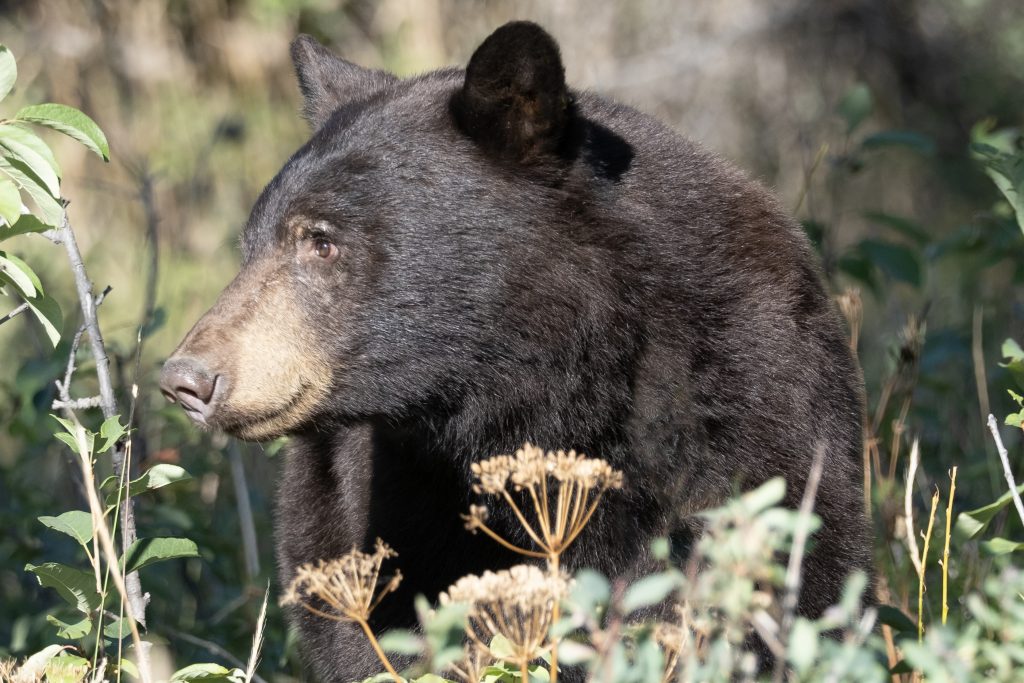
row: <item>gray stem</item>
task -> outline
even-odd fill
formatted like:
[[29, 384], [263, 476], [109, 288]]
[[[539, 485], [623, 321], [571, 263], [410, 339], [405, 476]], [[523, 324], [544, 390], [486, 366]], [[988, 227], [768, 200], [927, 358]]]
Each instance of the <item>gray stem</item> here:
[[[105, 419], [116, 415], [118, 410], [111, 380], [109, 362], [98, 323], [96, 301], [93, 295], [93, 286], [88, 277], [77, 242], [65, 210], [60, 227], [57, 231], [57, 240], [65, 246], [75, 281], [83, 317], [83, 323], [89, 338], [95, 363], [100, 392], [100, 406]], [[147, 599], [143, 594], [137, 571], [126, 575], [125, 581], [128, 597], [136, 620], [145, 628], [146, 623], [145, 614]], [[133, 500], [126, 495], [121, 504], [120, 516], [122, 551], [127, 550], [136, 539]], [[125, 476], [125, 445], [123, 441], [115, 446], [112, 459], [115, 474], [120, 481]]]

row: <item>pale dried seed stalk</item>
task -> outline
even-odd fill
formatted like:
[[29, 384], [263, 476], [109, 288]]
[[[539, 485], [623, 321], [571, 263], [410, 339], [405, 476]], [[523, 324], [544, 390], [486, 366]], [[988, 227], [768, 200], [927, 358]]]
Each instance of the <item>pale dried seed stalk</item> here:
[[448, 669], [457, 675], [466, 683], [480, 683], [484, 677], [484, 671], [493, 659], [488, 656], [489, 653], [471, 641], [464, 648], [464, 654], [461, 660], [448, 664]]

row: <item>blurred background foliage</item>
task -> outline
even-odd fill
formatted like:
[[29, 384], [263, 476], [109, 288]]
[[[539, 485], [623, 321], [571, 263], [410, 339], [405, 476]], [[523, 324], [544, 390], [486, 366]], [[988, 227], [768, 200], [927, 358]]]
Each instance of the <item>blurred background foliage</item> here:
[[[237, 234], [261, 188], [306, 137], [287, 44], [299, 31], [312, 34], [352, 61], [406, 75], [465, 61], [488, 32], [513, 17], [536, 19], [560, 40], [570, 82], [614, 97], [658, 116], [773, 186], [815, 239], [835, 293], [858, 287], [863, 308], [859, 345], [879, 455], [871, 464], [880, 564], [892, 602], [903, 603], [915, 580], [899, 543], [901, 472], [911, 436], [921, 436], [920, 501], [958, 464], [957, 507], [978, 507], [1005, 491], [996, 457], [987, 440], [981, 415], [1009, 413], [1008, 376], [997, 364], [1003, 339], [1024, 336], [1024, 245], [1012, 214], [968, 149], [972, 140], [1016, 146], [1024, 119], [1024, 6], [1017, 0], [710, 0], [680, 3], [672, 0], [552, 0], [0, 0], [0, 38], [19, 59], [19, 88], [4, 106], [55, 100], [80, 108], [98, 122], [110, 141], [112, 162], [106, 165], [70, 141], [48, 137], [65, 171], [63, 192], [96, 286], [113, 288], [99, 312], [123, 398], [137, 379], [134, 454], [141, 469], [158, 462], [181, 463], [194, 479], [139, 499], [137, 524], [144, 535], [182, 535], [196, 541], [203, 556], [144, 569], [151, 633], [166, 640], [179, 662], [246, 654], [264, 588], [274, 575], [271, 517], [278, 462], [275, 446], [238, 444], [193, 430], [155, 389], [159, 364], [237, 270]], [[27, 315], [0, 328], [0, 656], [29, 654], [53, 639], [44, 611], [60, 601], [22, 570], [27, 562], [76, 560], [70, 540], [44, 530], [35, 517], [82, 506], [80, 491], [48, 415], [70, 335], [55, 352]], [[52, 244], [29, 234], [11, 241], [69, 313], [64, 330], [77, 327], [70, 274]], [[300, 672], [278, 611], [272, 608], [264, 660], [284, 675]], [[970, 545], [951, 578], [962, 590], [977, 584], [987, 561]], [[1019, 433], [1006, 441], [1018, 473], [1023, 469]], [[138, 327], [148, 318], [137, 378], [134, 360]], [[1001, 515], [996, 529], [1017, 523]]]

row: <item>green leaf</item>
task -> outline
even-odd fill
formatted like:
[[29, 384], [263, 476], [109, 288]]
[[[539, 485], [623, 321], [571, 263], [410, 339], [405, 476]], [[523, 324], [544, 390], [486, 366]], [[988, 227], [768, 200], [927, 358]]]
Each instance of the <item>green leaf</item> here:
[[6, 222], [7, 226], [13, 226], [19, 219], [21, 215], [22, 202], [20, 192], [14, 182], [8, 179], [0, 179], [0, 217]]
[[502, 660], [509, 660], [515, 658], [515, 649], [511, 643], [506, 637], [499, 633], [494, 635], [489, 644], [489, 648], [493, 655]]
[[24, 162], [28, 167], [43, 183], [48, 192], [55, 198], [60, 197], [60, 170], [50, 148], [33, 133], [19, 126], [10, 124], [0, 124], [0, 144], [14, 156]]
[[34, 681], [41, 681], [43, 677], [47, 664], [56, 656], [69, 646], [59, 645], [50, 645], [29, 657], [19, 668], [19, 680]]
[[23, 234], [44, 232], [52, 227], [44, 223], [38, 218], [31, 214], [21, 214], [14, 224], [6, 227], [0, 225], [0, 241]]
[[1013, 361], [1020, 361], [1024, 362], [1024, 349], [1022, 349], [1018, 342], [1011, 338], [1007, 338], [1003, 343], [1001, 347], [1001, 353], [1003, 357]]
[[[130, 482], [128, 488], [128, 496], [133, 497], [145, 491], [159, 488], [179, 482], [191, 479], [187, 471], [176, 465], [161, 463], [152, 467], [135, 480]], [[106, 503], [111, 506], [117, 503], [118, 492], [116, 490], [107, 496]]]
[[17, 79], [17, 70], [15, 58], [8, 48], [4, 45], [0, 44], [0, 100], [3, 100], [11, 91]]
[[623, 598], [621, 608], [623, 613], [627, 615], [641, 608], [659, 603], [666, 599], [679, 585], [679, 577], [673, 572], [664, 572], [647, 576], [632, 584], [627, 590]]
[[58, 226], [63, 218], [63, 208], [60, 202], [48, 192], [43, 183], [23, 161], [12, 156], [3, 156], [0, 160], [0, 170], [10, 178], [22, 189], [27, 192], [35, 203], [37, 216], [50, 226]]
[[782, 477], [776, 477], [769, 480], [757, 488], [742, 495], [739, 500], [747, 511], [752, 514], [757, 514], [781, 503], [785, 495], [786, 483]]
[[52, 615], [47, 615], [46, 620], [51, 624], [57, 627], [57, 634], [59, 637], [71, 640], [75, 640], [83, 638], [91, 632], [92, 628], [92, 618], [88, 616], [78, 622], [71, 624], [65, 622]]
[[901, 130], [890, 130], [877, 133], [864, 139], [861, 144], [863, 148], [867, 150], [898, 146], [906, 147], [923, 156], [933, 156], [936, 151], [935, 143], [930, 137], [913, 131]]
[[62, 335], [63, 323], [62, 312], [57, 301], [49, 296], [40, 296], [26, 301], [31, 311], [43, 327], [52, 345], [56, 347]]
[[193, 681], [197, 680], [210, 682], [217, 681], [243, 681], [245, 677], [244, 672], [238, 669], [228, 669], [218, 664], [210, 663], [204, 663], [190, 665], [178, 670], [171, 676], [170, 681], [175, 682]]
[[177, 558], [198, 556], [198, 550], [196, 544], [191, 540], [179, 538], [157, 537], [159, 538], [142, 538], [135, 540], [124, 554], [123, 560], [126, 572], [130, 573], [158, 562]]
[[838, 111], [847, 123], [847, 134], [852, 133], [871, 113], [873, 106], [873, 99], [869, 89], [864, 83], [857, 83], [844, 95], [838, 106]]
[[51, 516], [40, 516], [37, 520], [47, 527], [72, 537], [82, 546], [88, 546], [92, 540], [93, 530], [92, 517], [89, 512], [78, 510], [72, 510], [55, 517]]
[[[1008, 369], [1014, 376], [1023, 388], [1024, 386], [1024, 351], [1014, 339], [1008, 338], [1003, 343], [1001, 349], [1001, 354], [1008, 362], [998, 364], [1001, 366]], [[1022, 403], [1017, 401], [1019, 405]]]
[[379, 639], [380, 646], [387, 652], [391, 652], [404, 655], [417, 655], [423, 652], [424, 646], [423, 640], [413, 632], [405, 629], [393, 629], [384, 633]]
[[597, 653], [592, 646], [570, 640], [561, 640], [558, 645], [558, 661], [559, 665], [573, 666], [588, 663], [596, 659]]
[[[983, 531], [988, 524], [1000, 510], [1010, 504], [1012, 500], [1012, 494], [1008, 491], [994, 502], [990, 504], [977, 509], [960, 513], [957, 518], [955, 525], [955, 535], [962, 540], [968, 540], [974, 538]], [[1024, 484], [1020, 484], [1017, 489], [1018, 494], [1024, 494]]]
[[31, 267], [15, 255], [0, 251], [0, 274], [7, 281], [14, 285], [24, 298], [32, 298], [42, 291], [41, 283]]
[[54, 437], [66, 444], [74, 453], [78, 454], [78, 444], [74, 436], [64, 432], [54, 434]]
[[127, 428], [119, 423], [119, 415], [115, 415], [106, 419], [102, 424], [99, 433], [104, 442], [96, 452], [101, 453], [105, 452], [113, 446], [126, 432]]
[[40, 585], [45, 587], [54, 588], [66, 602], [85, 614], [89, 614], [100, 605], [100, 597], [96, 589], [96, 580], [94, 574], [58, 563], [51, 562], [38, 565], [27, 564], [24, 569], [35, 574]]
[[60, 104], [48, 103], [25, 107], [16, 114], [15, 120], [25, 121], [45, 126], [65, 134], [79, 142], [106, 161], [109, 161], [109, 149], [107, 140], [104, 134], [97, 124], [88, 116], [75, 108]]
[[605, 607], [611, 596], [611, 586], [607, 578], [598, 571], [591, 569], [583, 569], [576, 574], [574, 582], [570, 592], [570, 601], [585, 611], [589, 616], [597, 616], [597, 609]]
[[982, 543], [981, 545], [986, 552], [995, 555], [1002, 555], [1024, 550], [1024, 542], [1014, 542], [1004, 538], [997, 537]]
[[45, 679], [47, 683], [80, 683], [85, 680], [91, 668], [89, 660], [65, 652], [53, 658], [47, 663], [45, 671]]
[[894, 632], [901, 633], [916, 634], [917, 626], [908, 616], [899, 609], [895, 607], [887, 605], [878, 605], [877, 612], [879, 622], [892, 628]]
[[104, 636], [116, 642], [131, 634], [130, 628], [126, 620], [118, 617], [105, 625], [103, 631]]
[[997, 187], [1014, 210], [1019, 227], [1024, 231], [1024, 154], [1017, 152], [1008, 152], [983, 143], [976, 143], [971, 145], [971, 150], [984, 166], [987, 174]]
[[119, 661], [116, 667], [121, 673], [126, 673], [137, 680], [141, 679], [139, 672], [135, 664], [131, 660], [122, 658]]

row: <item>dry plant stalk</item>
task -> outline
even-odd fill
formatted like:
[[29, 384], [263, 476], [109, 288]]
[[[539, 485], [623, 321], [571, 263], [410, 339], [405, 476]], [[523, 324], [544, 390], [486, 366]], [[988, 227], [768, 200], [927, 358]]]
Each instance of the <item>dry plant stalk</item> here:
[[918, 602], [918, 638], [919, 642], [923, 640], [924, 631], [923, 618], [923, 607], [925, 587], [925, 577], [929, 547], [935, 520], [940, 494], [937, 489], [933, 495], [932, 499], [928, 525], [924, 537], [923, 549], [921, 559], [921, 569], [919, 573]]
[[[533, 565], [518, 565], [506, 570], [462, 577], [438, 598], [441, 604], [462, 603], [469, 605], [466, 633], [476, 647], [499, 659], [508, 658], [507, 653], [497, 653], [490, 647], [493, 640], [498, 634], [507, 640], [512, 651], [511, 660], [520, 667], [523, 682], [529, 680], [528, 665], [545, 651], [553, 652], [557, 642], [549, 637], [549, 631], [557, 616], [556, 607], [568, 592], [569, 581], [557, 572], [545, 572]], [[551, 681], [555, 680], [555, 661], [552, 654]]]
[[943, 571], [942, 582], [942, 609], [941, 622], [944, 626], [947, 622], [948, 608], [948, 579], [949, 553], [951, 533], [951, 523], [954, 497], [956, 486], [957, 467], [953, 466], [950, 475], [951, 480], [950, 485], [948, 502], [946, 511], [945, 528], [945, 537], [942, 564]]
[[77, 448], [84, 486], [91, 514], [93, 529], [93, 538], [97, 563], [93, 569], [97, 568], [101, 550], [107, 564], [109, 573], [120, 596], [125, 618], [128, 623], [138, 660], [138, 667], [143, 683], [149, 683], [151, 679], [146, 651], [143, 646], [138, 628], [138, 621], [125, 579], [105, 517], [105, 507], [100, 501], [97, 493], [91, 453], [85, 435], [85, 430], [73, 412], [68, 411], [74, 427], [74, 437]]
[[[664, 622], [656, 625], [653, 634], [655, 640], [662, 649], [665, 657], [662, 683], [670, 683], [674, 678], [675, 672], [681, 653], [687, 649], [687, 642], [694, 636], [694, 632], [687, 626], [686, 611], [683, 605], [676, 605], [675, 609], [679, 617], [679, 623]], [[700, 650], [702, 643], [698, 642], [695, 649]]]
[[[473, 487], [475, 492], [501, 496], [510, 507], [525, 531], [541, 551], [523, 548], [505, 539], [487, 525], [488, 507], [472, 505], [468, 515], [462, 515], [470, 532], [480, 530], [505, 547], [524, 556], [546, 559], [550, 574], [556, 577], [560, 571], [560, 556], [585, 528], [607, 490], [622, 488], [623, 475], [603, 460], [585, 457], [574, 450], [547, 452], [528, 443], [513, 455], [499, 455], [472, 465], [471, 470], [477, 480]], [[510, 492], [510, 486], [515, 491], [527, 491], [534, 510], [535, 524], [531, 524]], [[557, 683], [557, 640], [551, 648], [551, 683]], [[552, 604], [552, 624], [558, 620], [560, 604], [557, 600]], [[554, 488], [549, 487], [549, 477], [554, 479]]]
[[[404, 683], [383, 651], [368, 624], [369, 616], [385, 596], [397, 589], [402, 577], [400, 571], [382, 587], [378, 588], [381, 565], [385, 559], [396, 557], [397, 553], [377, 538], [375, 551], [371, 554], [360, 552], [356, 548], [340, 558], [303, 564], [297, 568], [295, 577], [289, 585], [281, 601], [281, 605], [298, 605], [314, 614], [333, 621], [356, 623], [360, 626], [386, 670], [397, 683]], [[313, 601], [319, 601], [327, 606], [328, 612], [313, 605]]]
[[922, 572], [922, 566], [921, 555], [916, 540], [914, 527], [912, 497], [914, 480], [919, 463], [919, 440], [915, 439], [911, 448], [909, 465], [905, 488], [904, 506], [906, 537], [910, 558], [917, 574], [920, 578]]
[[448, 665], [448, 669], [457, 675], [466, 683], [480, 683], [484, 676], [484, 671], [489, 664], [489, 653], [471, 641], [465, 646], [463, 658]]

